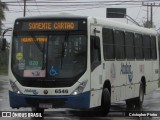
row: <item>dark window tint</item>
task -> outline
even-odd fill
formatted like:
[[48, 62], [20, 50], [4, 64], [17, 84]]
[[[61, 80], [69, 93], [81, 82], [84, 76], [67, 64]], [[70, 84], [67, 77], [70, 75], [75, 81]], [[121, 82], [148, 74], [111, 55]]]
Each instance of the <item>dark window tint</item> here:
[[102, 35], [103, 33], [103, 47], [104, 57], [105, 61], [107, 59], [114, 59], [115, 58], [114, 53], [114, 46], [113, 42], [114, 44], [113, 39], [113, 30], [109, 29], [103, 28], [102, 32], [103, 31]]
[[157, 59], [156, 45], [156, 37], [152, 36], [151, 37], [151, 58], [153, 59]]
[[151, 53], [150, 40], [150, 36], [144, 35], [143, 38], [143, 43], [144, 47], [143, 45], [144, 49], [144, 58], [146, 59], [150, 59], [151, 57]]
[[134, 59], [135, 58], [134, 53], [134, 34], [129, 32], [126, 32], [125, 35], [125, 46], [126, 50], [125, 48], [126, 52], [126, 58], [129, 59]]
[[143, 59], [143, 48], [142, 50], [143, 44], [142, 39], [142, 35], [138, 34], [135, 34], [135, 58], [138, 59]]
[[124, 32], [116, 30], [114, 33], [115, 43], [115, 51], [116, 59], [124, 59], [125, 58], [125, 54], [124, 43]]
[[[48, 77], [61, 78], [72, 78], [81, 74], [85, 71], [86, 67], [86, 55], [87, 51], [86, 42], [86, 37], [85, 35], [71, 34], [67, 35], [65, 34], [63, 35], [50, 35], [49, 38], [48, 42], [47, 61], [47, 66], [48, 70], [47, 75]], [[52, 75], [51, 72], [52, 74], [55, 69], [55, 75]]]

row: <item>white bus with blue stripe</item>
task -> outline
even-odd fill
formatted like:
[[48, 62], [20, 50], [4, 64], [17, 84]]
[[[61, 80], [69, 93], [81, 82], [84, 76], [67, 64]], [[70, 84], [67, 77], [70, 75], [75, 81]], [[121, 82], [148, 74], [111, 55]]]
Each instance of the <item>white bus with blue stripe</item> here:
[[29, 17], [16, 19], [14, 26], [10, 50], [9, 69], [10, 90], [9, 91], [10, 105], [12, 108], [31, 107], [33, 111], [44, 111], [44, 109], [53, 108], [62, 108], [87, 109], [99, 107], [103, 114], [107, 114], [109, 111], [111, 103], [123, 100], [126, 101], [127, 106], [131, 106], [135, 105], [141, 107], [143, 101], [144, 95], [154, 90], [158, 87], [159, 71], [159, 60], [157, 38], [157, 33], [153, 30], [148, 29], [136, 26], [129, 25], [92, 17], [71, 16], [65, 15], [55, 15], [51, 16]]

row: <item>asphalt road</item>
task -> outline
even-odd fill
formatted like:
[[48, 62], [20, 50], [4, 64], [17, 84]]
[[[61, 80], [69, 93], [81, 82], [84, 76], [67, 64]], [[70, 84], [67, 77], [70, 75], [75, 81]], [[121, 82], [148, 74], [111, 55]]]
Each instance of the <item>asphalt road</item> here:
[[[112, 104], [111, 108], [111, 112], [109, 113], [107, 117], [101, 117], [99, 113], [95, 111], [84, 111], [80, 110], [64, 109], [49, 109], [45, 111], [44, 116], [43, 118], [39, 118], [37, 119], [50, 120], [91, 120], [160, 120], [160, 118], [156, 117], [128, 117], [129, 112], [128, 111], [136, 110], [140, 111], [139, 109], [135, 108], [133, 108], [129, 110], [127, 109], [124, 101], [123, 101], [121, 102], [120, 102]], [[9, 85], [8, 77], [6, 76], [0, 76], [0, 112], [8, 111], [12, 111], [12, 113], [15, 111], [17, 111], [21, 113], [21, 111], [26, 111], [31, 112], [31, 110], [30, 108], [26, 108], [14, 109], [10, 108], [9, 103], [8, 91]], [[148, 111], [151, 113], [155, 113], [155, 111], [159, 113], [160, 115], [160, 89], [158, 89], [156, 90], [150, 94], [145, 96], [143, 106], [142, 111]], [[25, 117], [21, 118], [22, 117], [11, 117], [13, 118], [0, 117], [0, 120], [31, 120], [36, 118]], [[128, 115], [125, 117], [123, 116]], [[1, 113], [0, 113], [1, 115], [3, 114]]]

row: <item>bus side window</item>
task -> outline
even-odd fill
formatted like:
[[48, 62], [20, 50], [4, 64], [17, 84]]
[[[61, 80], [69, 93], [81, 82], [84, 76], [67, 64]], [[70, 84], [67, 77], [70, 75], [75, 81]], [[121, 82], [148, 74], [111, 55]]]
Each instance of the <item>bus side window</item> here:
[[150, 36], [148, 35], [143, 35], [143, 48], [144, 54], [144, 58], [148, 60], [151, 59], [151, 43]]
[[91, 46], [90, 44], [91, 50], [91, 70], [93, 71], [97, 66], [101, 64], [101, 58], [100, 45], [100, 41], [99, 37], [95, 36], [91, 36], [91, 43], [90, 41]]
[[157, 59], [157, 55], [156, 42], [156, 37], [155, 36], [151, 36], [151, 57], [154, 61], [155, 60]]

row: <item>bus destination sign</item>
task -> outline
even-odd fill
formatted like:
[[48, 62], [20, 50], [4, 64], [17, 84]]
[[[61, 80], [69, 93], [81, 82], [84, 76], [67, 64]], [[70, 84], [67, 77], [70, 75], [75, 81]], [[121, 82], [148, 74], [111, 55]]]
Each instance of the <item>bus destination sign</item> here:
[[56, 21], [52, 22], [48, 21], [35, 21], [37, 22], [33, 21], [35, 22], [23, 22], [22, 26], [22, 30], [31, 30], [29, 31], [39, 30], [41, 31], [42, 29], [42, 31], [45, 30], [43, 31], [48, 30], [46, 31], [51, 30], [78, 30], [78, 22], [76, 21]]

